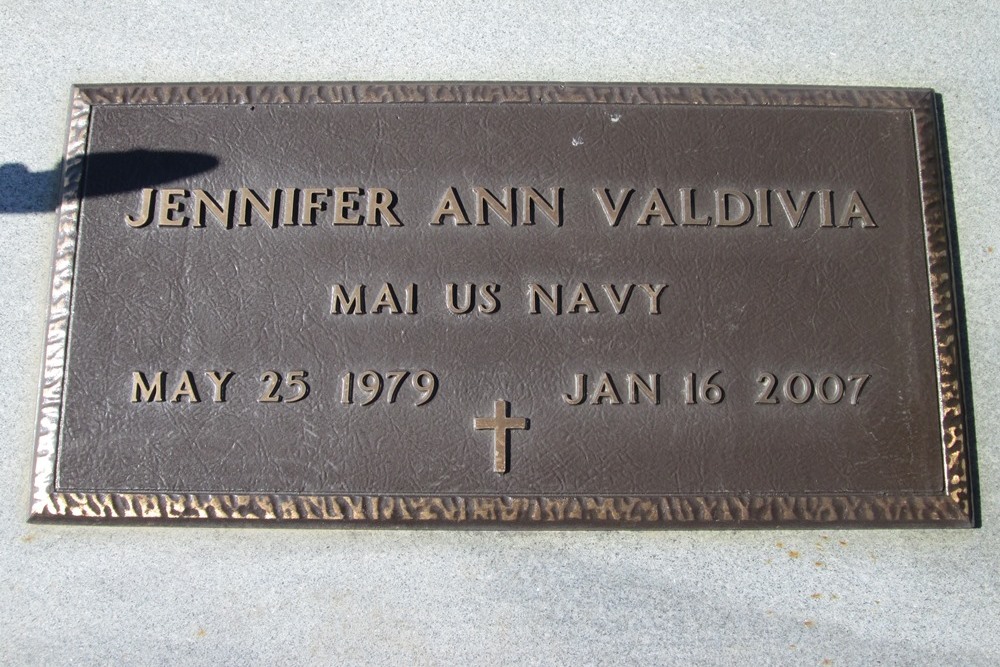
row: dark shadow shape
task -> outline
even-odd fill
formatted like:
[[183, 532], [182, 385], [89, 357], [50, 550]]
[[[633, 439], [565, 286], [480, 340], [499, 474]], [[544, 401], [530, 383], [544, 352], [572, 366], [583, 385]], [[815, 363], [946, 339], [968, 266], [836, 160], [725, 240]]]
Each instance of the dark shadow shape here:
[[52, 211], [58, 207], [60, 181], [62, 169], [62, 161], [54, 169], [45, 171], [31, 172], [22, 163], [9, 163], [0, 165], [0, 213], [32, 213]]
[[950, 161], [947, 144], [947, 137], [942, 95], [935, 93], [935, 103], [937, 115], [942, 175], [942, 186], [947, 214], [950, 251], [954, 284], [954, 313], [958, 337], [958, 349], [961, 362], [961, 373], [962, 393], [964, 400], [966, 443], [969, 463], [968, 476], [973, 524], [976, 528], [982, 527], [981, 502], [978, 481], [978, 464], [977, 460], [974, 409], [965, 309], [964, 293], [961, 275], [960, 255], [954, 203], [951, 185]]
[[[193, 152], [133, 150], [134, 151], [93, 153], [84, 157], [83, 197], [90, 198], [140, 190], [207, 172], [218, 166], [220, 160], [209, 154]], [[58, 209], [63, 165], [62, 161], [50, 170], [31, 172], [21, 163], [0, 164], [0, 213], [31, 213], [52, 211]]]

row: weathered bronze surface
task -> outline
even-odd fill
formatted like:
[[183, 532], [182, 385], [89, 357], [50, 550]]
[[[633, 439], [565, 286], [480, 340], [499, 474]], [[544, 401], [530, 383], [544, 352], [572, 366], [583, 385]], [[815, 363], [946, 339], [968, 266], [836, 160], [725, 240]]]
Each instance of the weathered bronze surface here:
[[928, 90], [498, 84], [93, 86], [75, 89], [55, 266], [31, 513], [33, 518], [170, 521], [263, 519], [267, 523], [469, 526], [727, 527], [794, 525], [972, 525], [973, 519], [957, 325], [934, 94]]

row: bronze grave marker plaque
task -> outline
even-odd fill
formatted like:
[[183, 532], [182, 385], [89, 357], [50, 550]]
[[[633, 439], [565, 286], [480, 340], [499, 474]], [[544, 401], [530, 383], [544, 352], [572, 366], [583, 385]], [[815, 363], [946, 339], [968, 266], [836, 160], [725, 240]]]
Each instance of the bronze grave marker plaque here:
[[116, 521], [258, 521], [270, 525], [684, 527], [972, 525], [973, 516], [949, 240], [934, 94], [927, 90], [514, 84], [91, 85], [74, 90], [36, 447], [32, 518]]

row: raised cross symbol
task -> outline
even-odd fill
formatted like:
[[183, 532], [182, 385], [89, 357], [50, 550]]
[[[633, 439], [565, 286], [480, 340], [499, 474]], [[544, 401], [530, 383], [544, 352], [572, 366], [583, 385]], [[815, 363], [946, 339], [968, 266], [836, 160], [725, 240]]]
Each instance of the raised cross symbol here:
[[524, 418], [510, 418], [509, 413], [509, 403], [504, 400], [496, 400], [493, 417], [478, 417], [474, 419], [474, 429], [479, 430], [494, 430], [494, 472], [504, 475], [507, 471], [507, 458], [508, 436], [509, 431], [514, 429], [523, 430], [528, 429], [528, 421]]

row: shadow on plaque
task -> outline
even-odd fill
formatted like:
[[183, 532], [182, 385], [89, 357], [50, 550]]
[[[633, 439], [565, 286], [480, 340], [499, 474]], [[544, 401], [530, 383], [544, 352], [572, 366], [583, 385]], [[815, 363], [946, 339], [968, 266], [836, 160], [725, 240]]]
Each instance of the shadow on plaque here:
[[[220, 163], [216, 157], [209, 154], [194, 152], [133, 150], [134, 151], [94, 153], [86, 156], [82, 181], [85, 197], [90, 198], [141, 190], [210, 171]], [[51, 169], [33, 172], [21, 163], [8, 163], [0, 165], [0, 213], [34, 213], [54, 211], [59, 207], [63, 164], [62, 160]]]

